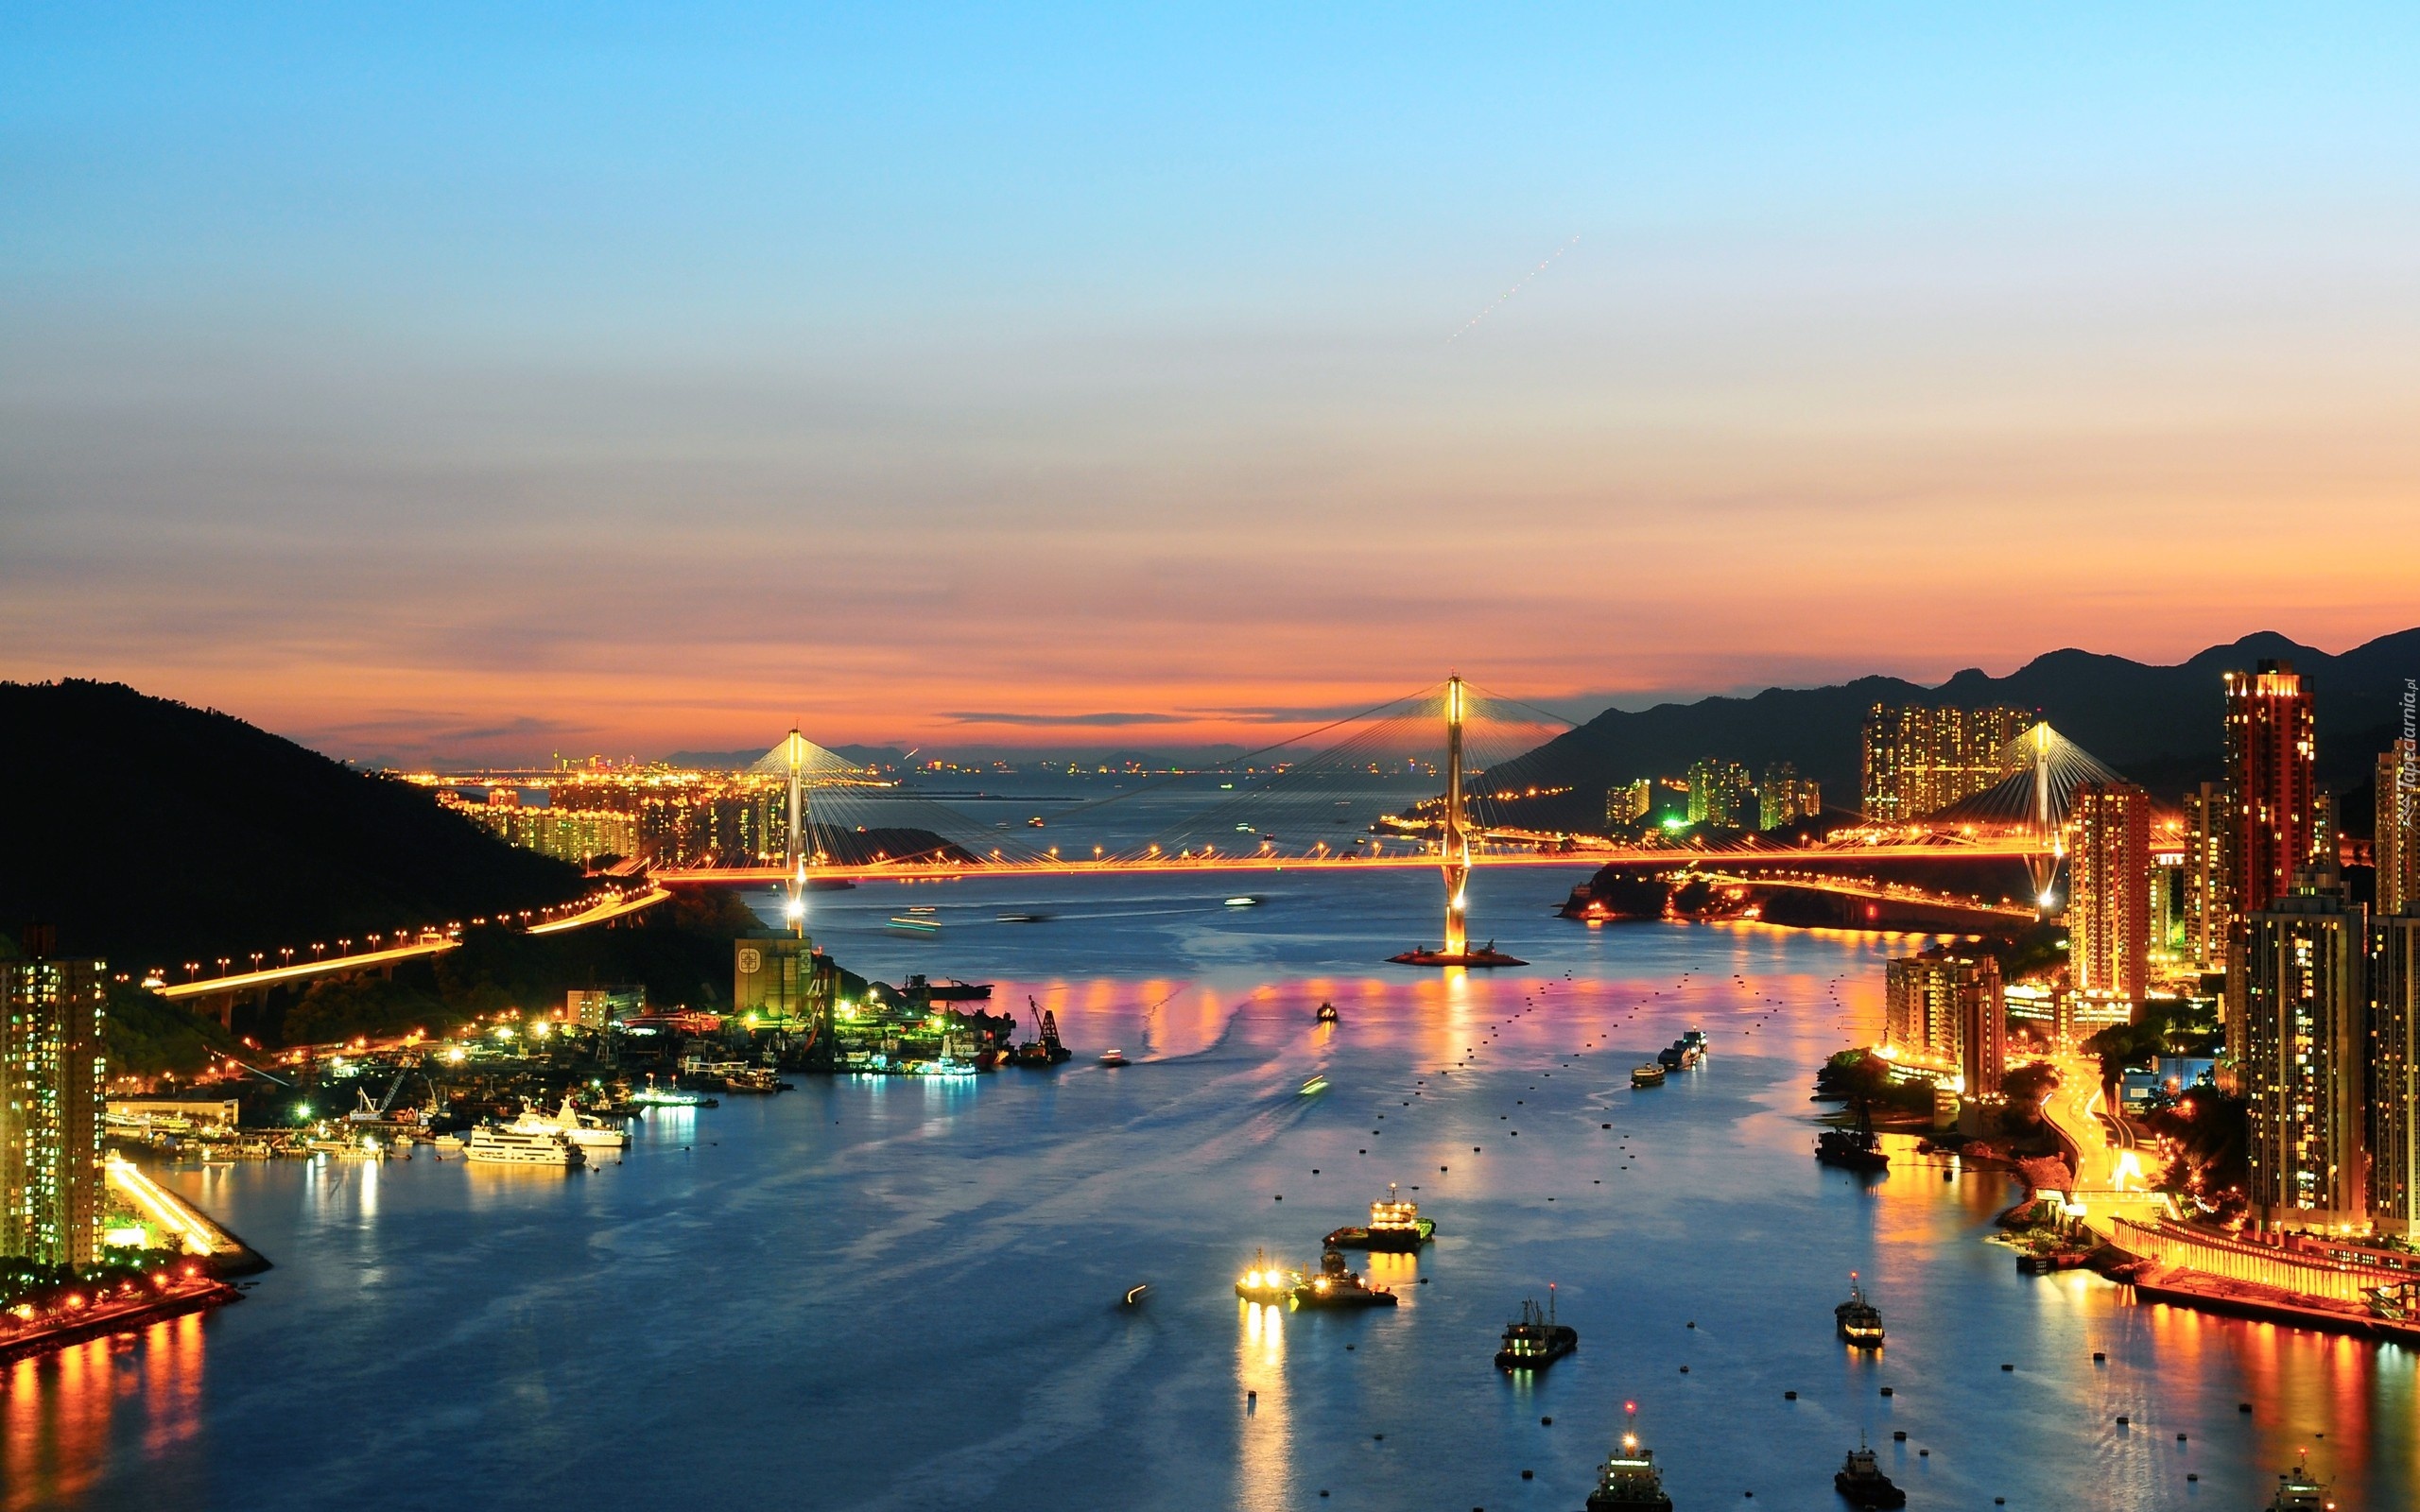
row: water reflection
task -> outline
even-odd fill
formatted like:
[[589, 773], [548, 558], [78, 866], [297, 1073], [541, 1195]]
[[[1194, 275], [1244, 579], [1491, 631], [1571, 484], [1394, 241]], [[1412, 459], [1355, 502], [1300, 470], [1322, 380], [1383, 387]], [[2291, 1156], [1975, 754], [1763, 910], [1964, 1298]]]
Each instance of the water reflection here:
[[1238, 1433], [1239, 1463], [1236, 1469], [1237, 1505], [1251, 1512], [1270, 1512], [1293, 1505], [1292, 1408], [1284, 1369], [1287, 1305], [1259, 1303], [1239, 1297], [1236, 1370], [1236, 1397], [1242, 1416]]

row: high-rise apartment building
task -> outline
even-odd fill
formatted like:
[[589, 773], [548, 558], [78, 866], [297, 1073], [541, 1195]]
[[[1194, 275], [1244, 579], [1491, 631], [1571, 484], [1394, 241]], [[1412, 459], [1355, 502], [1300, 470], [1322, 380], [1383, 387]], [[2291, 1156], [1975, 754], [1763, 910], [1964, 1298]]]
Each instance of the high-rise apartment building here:
[[2224, 675], [2226, 748], [2229, 784], [2235, 809], [2230, 839], [2230, 906], [2238, 917], [2267, 908], [2272, 901], [2291, 891], [2295, 874], [2316, 864], [2333, 867], [2336, 858], [2314, 855], [2316, 795], [2313, 778], [2315, 754], [2312, 693], [2287, 662], [2260, 661], [2253, 673], [2229, 672]]
[[1917, 819], [1992, 786], [2009, 773], [2001, 753], [2033, 721], [2026, 712], [2008, 708], [1963, 709], [1913, 706], [1892, 708], [1877, 703], [1868, 713], [1862, 733], [1860, 802], [1867, 817], [1888, 823]]
[[2070, 807], [2070, 896], [2067, 913], [2071, 986], [2080, 995], [2140, 1003], [2148, 987], [2152, 929], [2151, 804], [2147, 792], [2130, 783], [2086, 782], [2076, 788]]
[[2397, 739], [2377, 760], [2375, 776], [2376, 805], [2373, 852], [2375, 865], [2377, 909], [2381, 915], [2420, 911], [2420, 744], [2409, 737]]
[[2363, 910], [2345, 902], [2332, 872], [2306, 872], [2300, 885], [2244, 917], [2238, 932], [2238, 959], [2230, 960], [2231, 989], [2238, 980], [2241, 1024], [2231, 1028], [2231, 1040], [2240, 1043], [2238, 1072], [2249, 1109], [2249, 1200], [2264, 1228], [2311, 1228], [2360, 1222], [2370, 1194], [2364, 1165], [2367, 1063], [2367, 921]]
[[49, 932], [38, 925], [26, 940], [31, 958], [0, 962], [0, 1254], [54, 1265], [88, 1265], [97, 1257], [103, 1202], [104, 1064], [100, 1048], [105, 1004], [105, 962], [52, 958]]
[[1651, 807], [1653, 783], [1651, 779], [1641, 779], [1609, 788], [1606, 795], [1606, 820], [1609, 831], [1626, 828], [1647, 817]]
[[1991, 957], [1959, 955], [1938, 947], [1916, 956], [1891, 960], [1886, 967], [1886, 1045], [1910, 1053], [1916, 1060], [1943, 1067], [1956, 1067], [1968, 1094], [1982, 1095], [1999, 1091], [2005, 1066], [2005, 1009], [1998, 963]]
[[1755, 787], [1748, 768], [1737, 762], [1710, 758], [1692, 765], [1689, 772], [1688, 822], [1723, 828], [1745, 829], [1754, 827], [1756, 800]]
[[2372, 1220], [2380, 1229], [2408, 1236], [2420, 1235], [2420, 913], [2381, 916], [2371, 920], [2367, 990], [2368, 1011], [2367, 1063], [2368, 1204]]
[[1769, 765], [1757, 789], [1757, 828], [1769, 832], [1821, 814], [1820, 785], [1815, 781], [1799, 778], [1793, 764], [1783, 762]]
[[2234, 831], [2234, 801], [2223, 784], [2204, 782], [2185, 797], [2187, 851], [2184, 866], [2183, 956], [2200, 972], [2223, 971], [2233, 913], [2231, 902], [2230, 844]]

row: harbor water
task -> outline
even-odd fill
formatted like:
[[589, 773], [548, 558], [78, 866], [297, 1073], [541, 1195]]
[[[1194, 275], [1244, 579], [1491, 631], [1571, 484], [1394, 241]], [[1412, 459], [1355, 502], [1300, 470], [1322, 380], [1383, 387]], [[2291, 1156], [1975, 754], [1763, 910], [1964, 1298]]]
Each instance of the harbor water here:
[[[952, 1080], [799, 1077], [792, 1093], [648, 1114], [625, 1160], [579, 1174], [433, 1160], [168, 1168], [166, 1179], [277, 1263], [242, 1304], [0, 1370], [0, 1507], [318, 1509], [335, 1505], [825, 1508], [1576, 1509], [1633, 1401], [1677, 1507], [1836, 1508], [1830, 1474], [1862, 1437], [1918, 1507], [2258, 1508], [2302, 1448], [2348, 1509], [2420, 1503], [2412, 1354], [2398, 1349], [2149, 1306], [2088, 1273], [2026, 1279], [1989, 1236], [2012, 1182], [1916, 1156], [1904, 1140], [1879, 1180], [1817, 1166], [1807, 1091], [1820, 1057], [1877, 1030], [1883, 962], [1917, 940], [1755, 926], [1578, 925], [1549, 912], [1583, 869], [1497, 868], [1473, 881], [1475, 930], [1534, 964], [1486, 975], [1383, 965], [1436, 934], [1437, 879], [1426, 871], [890, 885], [813, 895], [813, 934], [855, 971], [997, 981], [996, 1008], [1050, 1007], [1077, 1056], [1065, 1068]], [[1404, 1305], [1350, 1314], [1293, 1314], [1240, 1302], [1232, 1282], [1257, 1247], [1307, 1270], [1325, 1230], [1360, 1220], [1394, 1182], [1439, 1228], [1419, 1255], [1355, 1257]], [[1533, 1381], [1495, 1369], [1498, 1332], [1550, 1284], [1580, 1349]], [[1832, 1325], [1854, 1269], [1888, 1320], [1879, 1353], [1846, 1350]], [[1634, 1091], [1628, 1071], [1692, 1026], [1714, 1047], [1703, 1066]], [[937, 909], [931, 938], [890, 935], [884, 920], [912, 903]]]

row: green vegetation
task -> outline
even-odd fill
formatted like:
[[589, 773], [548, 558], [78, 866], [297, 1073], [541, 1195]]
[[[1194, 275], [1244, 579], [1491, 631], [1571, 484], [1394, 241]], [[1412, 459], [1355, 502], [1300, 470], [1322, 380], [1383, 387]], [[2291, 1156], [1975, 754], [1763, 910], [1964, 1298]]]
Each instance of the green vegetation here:
[[1853, 1049], [1835, 1054], [1817, 1074], [1817, 1096], [1846, 1101], [1854, 1108], [1860, 1107], [1929, 1116], [1934, 1107], [1933, 1085], [1927, 1080], [1893, 1080], [1890, 1063], [1869, 1049]]
[[2115, 1084], [2126, 1070], [2141, 1065], [2156, 1056], [2186, 1054], [2206, 1047], [2219, 1032], [2215, 1004], [2191, 1000], [2169, 1001], [2154, 1000], [2144, 1003], [2131, 1023], [2108, 1026], [2087, 1039], [2081, 1048], [2100, 1060], [2104, 1085]]
[[0, 1257], [0, 1309], [27, 1304], [42, 1312], [64, 1300], [69, 1295], [145, 1281], [148, 1276], [178, 1263], [182, 1257], [175, 1250], [112, 1247], [95, 1263], [81, 1267], [52, 1266], [18, 1257]]
[[215, 1021], [165, 1001], [155, 993], [130, 984], [110, 984], [104, 1025], [104, 1055], [110, 1074], [190, 1076], [207, 1067], [215, 1052], [233, 1052], [236, 1043]]

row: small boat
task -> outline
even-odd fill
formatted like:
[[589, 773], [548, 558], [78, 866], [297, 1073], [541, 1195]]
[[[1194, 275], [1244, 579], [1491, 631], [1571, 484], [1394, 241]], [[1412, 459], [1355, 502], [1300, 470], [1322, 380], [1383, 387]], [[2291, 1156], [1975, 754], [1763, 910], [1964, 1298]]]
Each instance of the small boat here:
[[1630, 1074], [1634, 1088], [1642, 1089], [1661, 1086], [1666, 1082], [1667, 1071], [1661, 1064], [1646, 1063], [1634, 1067]]
[[908, 916], [894, 916], [887, 921], [887, 927], [891, 933], [919, 937], [937, 936], [941, 927], [939, 922], [932, 919]]
[[1626, 1429], [1618, 1445], [1600, 1469], [1599, 1483], [1585, 1502], [1586, 1512], [1614, 1512], [1617, 1509], [1633, 1509], [1636, 1512], [1672, 1512], [1673, 1503], [1664, 1490], [1651, 1450], [1640, 1445], [1634, 1431], [1635, 1403], [1625, 1402]]
[[2298, 1456], [2298, 1463], [2292, 1469], [2279, 1472], [2278, 1485], [2268, 1512], [2334, 1512], [2337, 1503], [2328, 1495], [2325, 1486], [2310, 1477], [2304, 1458]]
[[1149, 1283], [1137, 1283], [1123, 1294], [1123, 1305], [1130, 1308], [1138, 1306], [1149, 1291]]
[[1389, 1288], [1365, 1284], [1357, 1274], [1347, 1269], [1341, 1253], [1331, 1247], [1322, 1254], [1321, 1273], [1297, 1287], [1290, 1294], [1296, 1308], [1350, 1308], [1398, 1305], [1398, 1298]]
[[1555, 1289], [1550, 1282], [1548, 1309], [1537, 1310], [1533, 1299], [1524, 1299], [1520, 1320], [1507, 1324], [1494, 1363], [1503, 1371], [1540, 1370], [1577, 1349], [1577, 1330], [1558, 1323], [1555, 1317]]
[[566, 1093], [558, 1112], [550, 1116], [526, 1105], [520, 1117], [510, 1126], [523, 1132], [560, 1132], [584, 1149], [596, 1148], [618, 1150], [626, 1148], [631, 1142], [626, 1131], [616, 1127], [608, 1127], [598, 1120], [581, 1115], [576, 1108], [570, 1095]]
[[1858, 1272], [1852, 1271], [1852, 1297], [1836, 1307], [1836, 1326], [1840, 1337], [1854, 1347], [1863, 1349], [1879, 1349], [1885, 1340], [1882, 1316], [1863, 1294]]
[[1435, 1222], [1419, 1216], [1417, 1202], [1399, 1200], [1395, 1184], [1390, 1183], [1390, 1197], [1372, 1202], [1369, 1226], [1341, 1228], [1325, 1236], [1325, 1245], [1331, 1249], [1352, 1248], [1386, 1252], [1412, 1252], [1434, 1238]]
[[1835, 1473], [1835, 1486], [1839, 1493], [1853, 1505], [1861, 1508], [1894, 1508], [1906, 1505], [1906, 1495], [1880, 1470], [1874, 1452], [1861, 1441], [1859, 1448], [1848, 1453], [1841, 1469]]
[[430, 1142], [432, 1148], [441, 1155], [459, 1153], [464, 1147], [464, 1142], [456, 1134], [447, 1133], [435, 1136]]
[[1004, 923], [1036, 923], [1049, 920], [1053, 917], [1047, 913], [1030, 912], [1007, 912], [996, 915], [996, 921]]
[[1129, 1058], [1125, 1057], [1120, 1049], [1112, 1048], [1105, 1051], [1098, 1057], [1100, 1065], [1110, 1068], [1123, 1067], [1130, 1064]]
[[1256, 1249], [1252, 1264], [1236, 1279], [1236, 1296], [1252, 1302], [1273, 1304], [1285, 1302], [1305, 1280], [1301, 1273], [1269, 1260], [1264, 1251]]
[[1312, 1095], [1323, 1091], [1329, 1086], [1328, 1080], [1323, 1074], [1316, 1074], [1305, 1080], [1300, 1089], [1300, 1095]]
[[1324, 1024], [1333, 1024], [1340, 1022], [1340, 1014], [1332, 1003], [1323, 1001], [1316, 1011], [1315, 1018], [1317, 1022]]
[[1245, 895], [1227, 898], [1224, 902], [1224, 906], [1232, 908], [1258, 906], [1264, 901], [1258, 896]]
[[714, 1108], [719, 1106], [717, 1098], [678, 1087], [660, 1087], [656, 1084], [653, 1074], [649, 1074], [648, 1085], [630, 1093], [629, 1103], [642, 1107]]

